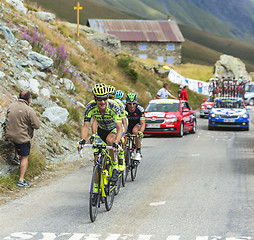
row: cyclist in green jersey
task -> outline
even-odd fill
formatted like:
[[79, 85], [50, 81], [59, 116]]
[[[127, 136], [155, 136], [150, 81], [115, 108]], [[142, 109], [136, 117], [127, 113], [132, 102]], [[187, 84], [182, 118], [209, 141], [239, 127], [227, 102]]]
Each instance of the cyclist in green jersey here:
[[[118, 105], [113, 101], [108, 98], [108, 87], [104, 84], [97, 84], [93, 87], [92, 92], [94, 96], [94, 100], [93, 100], [87, 104], [85, 111], [84, 124], [81, 133], [82, 140], [79, 143], [82, 149], [84, 145], [88, 136], [90, 122], [93, 117], [96, 120], [98, 125], [97, 132], [99, 136], [106, 144], [115, 148], [119, 147], [118, 143], [120, 142], [123, 132], [122, 124], [122, 120], [120, 116], [120, 109]], [[111, 181], [115, 183], [118, 179], [118, 163], [117, 159], [115, 159], [113, 150], [110, 150], [110, 154], [112, 158], [113, 162], [113, 171]], [[95, 157], [95, 161], [97, 160]]]
[[[120, 109], [120, 116], [122, 120], [123, 130], [123, 132], [126, 132], [127, 128], [126, 112], [124, 106], [121, 101], [116, 101], [115, 96], [116, 92], [115, 87], [108, 85], [108, 93], [109, 99], [114, 100], [119, 107]], [[120, 152], [119, 150], [118, 158], [119, 164], [119, 169], [120, 171], [124, 171], [125, 167], [124, 154], [123, 148]], [[96, 142], [100, 142], [100, 139], [98, 139], [98, 135], [96, 134], [97, 130], [97, 122], [95, 118], [92, 124], [92, 132]], [[96, 154], [96, 149], [94, 152], [95, 156]], [[123, 137], [122, 140], [123, 141], [124, 141]]]

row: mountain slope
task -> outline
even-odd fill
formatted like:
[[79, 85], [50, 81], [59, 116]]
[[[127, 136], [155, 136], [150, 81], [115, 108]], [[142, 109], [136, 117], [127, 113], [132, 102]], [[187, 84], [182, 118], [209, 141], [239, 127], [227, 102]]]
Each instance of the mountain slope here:
[[[254, 0], [248, 0], [235, 1], [229, 0], [213, 0], [209, 1], [197, 0], [159, 0], [155, 1], [149, 0], [132, 1], [118, 0], [98, 0], [100, 1], [116, 7], [128, 13], [135, 13], [142, 16], [145, 19], [164, 19], [169, 15], [180, 23], [198, 28], [202, 30], [216, 34], [224, 37], [236, 39], [250, 43], [254, 43]], [[153, 8], [153, 12], [149, 10]]]
[[[232, 33], [230, 33], [230, 26], [225, 24], [210, 14], [206, 14], [204, 10], [198, 12], [202, 12], [202, 14], [196, 16], [197, 7], [188, 0], [189, 8], [187, 8], [187, 0], [159, 0], [155, 1], [149, 0], [136, 1], [132, 0], [132, 7], [129, 1], [121, 0], [99, 0], [95, 1], [91, 0], [87, 0], [83, 6], [82, 4], [83, 10], [80, 11], [80, 24], [86, 24], [88, 18], [138, 19], [147, 19], [149, 15], [152, 18], [166, 18], [168, 12], [173, 12], [179, 16], [185, 24], [178, 24], [184, 36], [187, 41], [183, 45], [182, 58], [184, 63], [188, 62], [206, 65], [213, 65], [220, 55], [224, 53], [240, 58], [245, 62], [248, 70], [254, 72], [254, 56], [250, 53], [254, 52], [254, 46], [250, 44], [246, 44], [242, 42], [233, 40]], [[72, 9], [76, 2], [75, 0], [54, 0], [53, 2], [50, 0], [32, 0], [32, 2], [37, 3], [46, 9], [50, 6], [50, 11], [54, 12], [59, 17], [70, 22], [76, 22], [76, 12]], [[217, 35], [212, 34], [198, 29], [199, 27], [195, 21], [202, 16], [206, 20], [202, 23], [204, 27], [209, 25], [212, 28], [217, 29]], [[228, 31], [227, 39], [216, 36], [224, 33], [226, 28]], [[193, 27], [187, 26], [188, 22], [195, 26]], [[143, 17], [138, 15], [143, 13]], [[60, 4], [62, 7], [58, 8]], [[203, 51], [199, 52], [201, 48]]]

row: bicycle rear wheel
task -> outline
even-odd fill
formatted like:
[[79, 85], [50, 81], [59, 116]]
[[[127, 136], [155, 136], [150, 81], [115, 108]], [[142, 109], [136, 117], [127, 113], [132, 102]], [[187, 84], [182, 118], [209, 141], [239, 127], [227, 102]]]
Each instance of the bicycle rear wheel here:
[[105, 199], [105, 206], [107, 211], [110, 211], [113, 205], [115, 193], [115, 189], [116, 185], [111, 183], [108, 183], [108, 185], [104, 187], [107, 188], [107, 195]]
[[[94, 222], [96, 218], [98, 213], [98, 209], [100, 206], [100, 190], [101, 182], [100, 184], [101, 178], [101, 172], [99, 166], [95, 166], [92, 177], [90, 189], [89, 209], [90, 218], [92, 222]], [[94, 188], [95, 181], [95, 177], [97, 173], [99, 177], [98, 190], [98, 191], [96, 194]]]
[[125, 150], [125, 168], [124, 173], [122, 179], [122, 185], [125, 186], [126, 186], [127, 178], [130, 170], [131, 162], [130, 153], [130, 149], [127, 147]]
[[136, 179], [137, 174], [137, 170], [139, 163], [138, 161], [132, 158], [131, 159], [131, 177], [132, 181], [135, 181]]

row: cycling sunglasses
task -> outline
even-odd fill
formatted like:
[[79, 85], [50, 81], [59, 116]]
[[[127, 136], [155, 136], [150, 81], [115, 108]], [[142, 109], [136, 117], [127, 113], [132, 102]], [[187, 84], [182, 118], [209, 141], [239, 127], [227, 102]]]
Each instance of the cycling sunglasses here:
[[103, 101], [107, 101], [108, 100], [107, 96], [106, 98], [96, 98], [95, 100], [100, 102]]
[[137, 103], [126, 103], [129, 105], [135, 105]]

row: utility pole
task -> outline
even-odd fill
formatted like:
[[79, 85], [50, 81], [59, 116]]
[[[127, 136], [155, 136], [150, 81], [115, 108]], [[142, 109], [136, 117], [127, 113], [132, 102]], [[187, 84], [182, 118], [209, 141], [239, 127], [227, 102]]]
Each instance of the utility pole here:
[[80, 10], [84, 9], [81, 7], [79, 2], [77, 2], [77, 6], [74, 7], [74, 10], [77, 10], [77, 37], [79, 37], [79, 10]]

